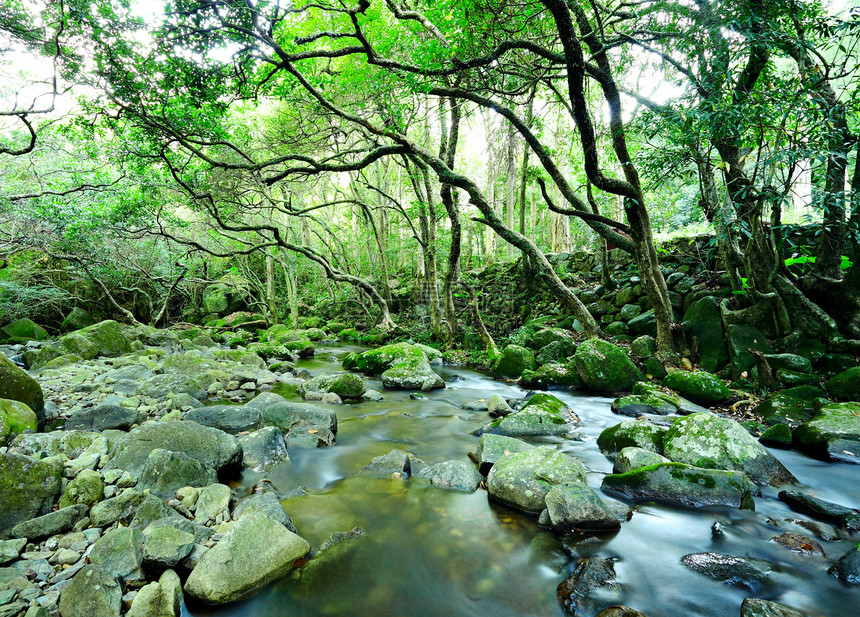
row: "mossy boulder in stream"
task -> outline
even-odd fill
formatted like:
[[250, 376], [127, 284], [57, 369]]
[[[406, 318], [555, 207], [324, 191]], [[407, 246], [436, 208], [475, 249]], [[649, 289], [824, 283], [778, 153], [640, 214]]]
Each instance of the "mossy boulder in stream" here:
[[700, 405], [709, 406], [721, 403], [730, 397], [729, 389], [717, 376], [705, 371], [696, 371], [692, 372], [682, 371], [675, 371], [668, 374], [662, 383], [663, 386], [672, 389], [693, 402]]
[[762, 445], [737, 422], [706, 411], [677, 419], [663, 437], [664, 455], [673, 461], [704, 468], [743, 471], [753, 482], [775, 486], [798, 481], [795, 477]]
[[296, 561], [306, 556], [310, 550], [310, 543], [288, 530], [284, 525], [258, 512], [248, 512], [241, 516], [218, 544], [205, 553], [187, 579], [183, 590], [190, 596], [206, 604], [223, 604], [237, 600], [247, 593], [284, 576], [292, 569]]
[[333, 375], [321, 375], [308, 380], [297, 388], [297, 393], [303, 396], [308, 392], [335, 393], [342, 399], [360, 399], [366, 390], [366, 386], [364, 380], [359, 376], [352, 373], [344, 373]]
[[587, 388], [598, 391], [610, 391], [630, 390], [635, 382], [645, 379], [643, 375], [622, 349], [610, 343], [595, 338], [587, 341], [578, 347], [574, 357], [574, 364], [580, 377]]
[[547, 512], [553, 528], [557, 533], [565, 533], [575, 530], [587, 532], [607, 532], [616, 530], [620, 528], [620, 522], [614, 513], [598, 495], [585, 482], [576, 482], [555, 485], [546, 493], [545, 501]]
[[550, 363], [540, 366], [536, 371], [528, 370], [524, 370], [520, 379], [520, 386], [524, 388], [543, 390], [550, 388], [557, 388], [576, 389], [582, 386], [582, 382], [576, 370], [575, 366], [571, 363], [566, 364]]
[[663, 439], [666, 429], [650, 422], [630, 419], [611, 427], [606, 428], [598, 437], [597, 444], [601, 452], [609, 456], [614, 455], [627, 447], [638, 447], [659, 454], [663, 453]]
[[753, 485], [743, 472], [706, 469], [680, 463], [663, 463], [643, 467], [621, 474], [605, 475], [602, 485], [603, 489], [617, 492], [637, 501], [661, 501], [696, 508], [712, 506], [726, 506], [744, 509], [754, 509]]
[[793, 433], [793, 443], [797, 446], [813, 452], [822, 456], [827, 450], [829, 442], [836, 440], [860, 441], [860, 402], [845, 402], [843, 403], [833, 403], [823, 406], [810, 421], [804, 423], [795, 429]]
[[37, 416], [37, 424], [41, 426], [45, 423], [44, 410], [44, 399], [41, 387], [28, 373], [14, 364], [4, 355], [0, 352], [0, 398], [22, 402], [30, 408]]
[[87, 339], [97, 347], [100, 356], [114, 357], [128, 354], [132, 352], [131, 340], [126, 336], [121, 327], [116, 321], [110, 320], [106, 320], [78, 331], [79, 334]]
[[36, 414], [25, 404], [19, 401], [7, 399], [0, 399], [0, 444], [2, 444], [4, 439], [13, 433], [18, 434], [22, 433], [26, 430], [31, 430], [36, 431], [38, 423]]
[[426, 391], [445, 387], [445, 382], [430, 368], [431, 356], [435, 358], [438, 351], [405, 343], [396, 343], [360, 353], [349, 354], [343, 361], [343, 368], [347, 370], [356, 370], [369, 375], [380, 375], [385, 389], [418, 389]]
[[559, 435], [566, 434], [575, 427], [578, 419], [569, 407], [556, 397], [546, 393], [537, 393], [529, 399], [520, 410], [495, 420], [486, 428], [486, 432], [502, 435], [514, 436], [537, 435]]
[[860, 366], [845, 370], [826, 381], [825, 387], [832, 397], [843, 400], [860, 400]]
[[499, 459], [508, 454], [534, 449], [535, 446], [519, 439], [513, 437], [488, 433], [484, 433], [480, 438], [476, 453], [480, 473], [487, 475], [492, 467]]
[[62, 462], [58, 457], [39, 461], [30, 457], [18, 454], [2, 453], [0, 457], [0, 528], [0, 537], [17, 524], [50, 512], [53, 504], [61, 491], [61, 473], [63, 469]]
[[494, 500], [524, 511], [538, 513], [546, 507], [545, 500], [547, 494], [553, 486], [565, 483], [585, 483], [585, 469], [579, 460], [561, 452], [549, 445], [503, 456], [495, 464], [490, 471], [487, 482], [489, 496]]
[[512, 344], [506, 346], [493, 364], [493, 372], [503, 378], [517, 379], [522, 375], [525, 370], [534, 371], [537, 367], [537, 363], [533, 353], [524, 347]]

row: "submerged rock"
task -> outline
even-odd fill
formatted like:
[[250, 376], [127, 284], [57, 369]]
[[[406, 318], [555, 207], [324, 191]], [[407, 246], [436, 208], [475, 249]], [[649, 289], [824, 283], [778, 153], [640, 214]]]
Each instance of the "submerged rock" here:
[[683, 564], [692, 570], [727, 585], [744, 588], [753, 593], [758, 593], [769, 588], [771, 584], [769, 577], [771, 564], [763, 560], [744, 558], [712, 552], [687, 554], [681, 560]]
[[585, 482], [585, 469], [579, 460], [561, 452], [550, 446], [544, 446], [507, 455], [499, 459], [490, 471], [487, 481], [488, 494], [492, 499], [524, 511], [538, 513], [546, 507], [545, 500], [547, 494], [552, 487], [558, 484], [576, 482]]
[[692, 415], [677, 419], [663, 437], [664, 455], [674, 461], [705, 468], [743, 471], [755, 483], [777, 486], [787, 483], [796, 483], [796, 479], [771, 453], [735, 421], [707, 412]]
[[186, 593], [199, 601], [210, 604], [223, 604], [237, 600], [250, 591], [284, 576], [293, 568], [296, 561], [306, 556], [310, 550], [308, 542], [290, 531], [280, 523], [258, 512], [249, 512], [239, 518], [218, 544], [205, 553], [190, 574], [184, 587]]
[[483, 477], [470, 462], [454, 460], [434, 464], [421, 469], [417, 476], [429, 479], [432, 485], [439, 488], [470, 492], [474, 492], [483, 480]]
[[337, 417], [334, 410], [306, 403], [283, 402], [270, 406], [263, 412], [261, 422], [262, 426], [274, 426], [286, 434], [296, 429], [323, 427], [336, 434], [337, 430]]
[[560, 484], [553, 486], [546, 495], [545, 500], [546, 509], [553, 528], [557, 533], [566, 533], [571, 531], [592, 532], [607, 532], [616, 530], [620, 528], [620, 522], [613, 512], [597, 494], [586, 484], [577, 482]]
[[583, 614], [583, 612], [590, 612], [593, 608], [590, 604], [588, 597], [593, 591], [602, 590], [615, 593], [621, 591], [616, 579], [614, 567], [614, 561], [595, 554], [580, 561], [573, 573], [557, 587], [557, 597], [564, 610], [572, 615]]
[[726, 506], [743, 509], [754, 509], [753, 486], [748, 478], [742, 472], [705, 469], [679, 463], [665, 463], [643, 467], [621, 474], [606, 475], [601, 486], [606, 490], [615, 491], [636, 501], [662, 501], [694, 508], [714, 506]]

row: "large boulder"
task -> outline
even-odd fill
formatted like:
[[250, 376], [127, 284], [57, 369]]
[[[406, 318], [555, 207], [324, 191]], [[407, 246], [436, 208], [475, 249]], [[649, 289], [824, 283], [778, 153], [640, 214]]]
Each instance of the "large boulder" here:
[[364, 380], [359, 376], [352, 373], [343, 373], [334, 375], [322, 375], [309, 379], [297, 388], [297, 393], [304, 397], [306, 392], [335, 393], [342, 399], [360, 399], [367, 389]]
[[616, 456], [613, 466], [613, 474], [620, 474], [650, 465], [672, 462], [669, 459], [655, 452], [636, 447], [624, 447]]
[[537, 435], [561, 435], [570, 432], [576, 425], [578, 419], [569, 407], [557, 398], [548, 393], [539, 393], [532, 396], [520, 410], [497, 419], [490, 424], [486, 431], [500, 435], [516, 436]]
[[430, 367], [430, 361], [437, 357], [438, 351], [426, 347], [404, 343], [397, 343], [358, 353], [349, 354], [343, 361], [343, 368], [347, 370], [357, 370], [369, 375], [381, 375], [383, 386], [390, 389], [420, 389], [424, 391], [445, 387], [445, 382]]
[[718, 404], [728, 399], [730, 395], [728, 388], [717, 376], [705, 371], [696, 371], [692, 372], [682, 371], [673, 371], [663, 380], [662, 385], [675, 391], [696, 404], [707, 406]]
[[235, 434], [253, 430], [259, 426], [262, 413], [261, 409], [248, 405], [213, 405], [211, 406], [203, 406], [190, 410], [185, 416], [185, 420], [196, 422], [202, 425], [215, 428], [231, 434]]
[[619, 424], [604, 429], [598, 437], [597, 444], [601, 452], [609, 456], [613, 456], [624, 448], [635, 447], [643, 449], [659, 454], [663, 453], [663, 439], [666, 429], [650, 422], [630, 419], [624, 421]]
[[582, 381], [579, 376], [573, 363], [562, 364], [556, 363], [549, 363], [541, 366], [535, 371], [527, 370], [523, 371], [520, 381], [520, 386], [524, 388], [543, 390], [550, 388], [556, 388], [577, 389], [582, 386]]
[[182, 596], [182, 589], [181, 582], [177, 574], [172, 570], [167, 570], [161, 576], [157, 582], [150, 583], [141, 588], [135, 596], [126, 617], [178, 617], [180, 613], [180, 608]]
[[283, 434], [277, 427], [265, 427], [240, 437], [239, 441], [242, 447], [243, 457], [243, 466], [256, 471], [267, 471], [279, 463], [289, 460], [289, 456]]
[[13, 400], [21, 402], [28, 406], [36, 415], [38, 425], [42, 426], [45, 422], [44, 409], [44, 399], [41, 387], [28, 373], [14, 364], [4, 355], [0, 352], [0, 398]]
[[159, 448], [175, 452], [180, 452], [216, 470], [241, 464], [242, 454], [241, 446], [236, 438], [220, 430], [187, 421], [146, 423], [131, 431], [119, 445], [116, 453], [106, 466], [109, 469], [122, 469], [139, 477], [150, 453]]
[[704, 468], [743, 471], [753, 482], [776, 486], [797, 481], [795, 477], [764, 447], [737, 422], [706, 411], [677, 419], [665, 434], [663, 440], [663, 455], [674, 461]]
[[38, 422], [36, 414], [25, 404], [20, 401], [0, 398], [0, 427], [5, 427], [6, 431], [0, 428], [0, 444], [2, 444], [5, 432], [7, 435], [11, 433], [16, 434], [22, 433], [26, 430], [36, 431], [38, 427]]
[[731, 365], [732, 378], [737, 379], [741, 378], [743, 373], [750, 370], [755, 364], [754, 358], [750, 352], [751, 350], [760, 352], [764, 354], [770, 354], [773, 350], [765, 335], [754, 327], [742, 324], [732, 324], [727, 326], [726, 333]]
[[3, 338], [12, 340], [16, 342], [23, 342], [29, 340], [34, 340], [41, 341], [49, 339], [48, 333], [40, 326], [28, 318], [22, 318], [8, 324], [0, 330], [4, 336]]
[[692, 303], [684, 315], [683, 322], [690, 325], [689, 335], [699, 341], [699, 362], [706, 371], [716, 372], [725, 367], [729, 360], [729, 355], [725, 340], [725, 334], [719, 306], [720, 299], [712, 296], [706, 296]]
[[290, 531], [282, 524], [258, 512], [248, 512], [239, 518], [218, 544], [204, 554], [187, 579], [184, 588], [188, 595], [202, 602], [210, 604], [223, 604], [237, 600], [245, 594], [287, 574], [297, 560], [304, 557], [311, 550], [308, 542]]
[[535, 446], [519, 439], [510, 436], [500, 435], [489, 433], [483, 433], [480, 438], [476, 453], [480, 473], [487, 475], [494, 464], [501, 458], [507, 454], [533, 449]]
[[661, 501], [693, 508], [716, 506], [726, 506], [744, 509], [754, 509], [753, 486], [748, 478], [741, 472], [706, 469], [678, 463], [663, 463], [643, 467], [621, 474], [613, 474], [605, 476], [602, 485], [602, 489], [619, 492], [626, 497], [638, 501]]
[[545, 500], [547, 494], [553, 486], [565, 483], [585, 482], [585, 469], [579, 460], [561, 452], [549, 445], [503, 456], [495, 464], [490, 471], [487, 481], [488, 493], [492, 499], [527, 512], [539, 513], [546, 507]]
[[142, 571], [144, 535], [138, 527], [118, 527], [106, 533], [96, 541], [89, 556], [90, 563], [97, 565], [114, 576], [126, 582], [139, 580], [144, 577]]
[[518, 345], [511, 344], [506, 346], [493, 364], [493, 372], [503, 378], [518, 379], [523, 373], [526, 370], [534, 371], [537, 367], [537, 363], [533, 353], [530, 350]]
[[809, 421], [802, 424], [793, 431], [793, 441], [795, 445], [821, 455], [827, 453], [829, 443], [837, 440], [860, 441], [860, 402], [847, 402], [843, 403], [833, 403], [823, 406]]
[[59, 599], [59, 612], [61, 617], [119, 617], [121, 613], [122, 595], [122, 588], [116, 577], [102, 568], [95, 565], [85, 565], [62, 590]]
[[860, 365], [844, 371], [827, 380], [825, 386], [830, 395], [838, 399], [845, 400], [860, 400]]
[[203, 293], [203, 309], [206, 314], [213, 314], [224, 315], [238, 311], [244, 306], [241, 290], [225, 282], [218, 282], [205, 287]]
[[596, 493], [587, 484], [579, 482], [554, 485], [545, 496], [545, 504], [549, 518], [554, 530], [559, 533], [565, 533], [575, 530], [590, 532], [605, 532], [620, 529], [620, 523], [614, 513]]
[[63, 430], [101, 431], [110, 429], [129, 430], [133, 424], [137, 422], [138, 414], [136, 409], [109, 404], [81, 409], [70, 416], [63, 426]]
[[81, 329], [96, 323], [95, 319], [86, 311], [79, 307], [74, 307], [64, 319], [61, 325], [61, 330], [64, 332], [70, 332]]
[[197, 487], [204, 487], [217, 482], [217, 475], [214, 469], [181, 452], [173, 452], [162, 449], [155, 449], [149, 455], [145, 463], [137, 486], [138, 490], [150, 490], [152, 494], [166, 500], [173, 498], [178, 489], [186, 486]]
[[0, 537], [18, 523], [49, 513], [61, 490], [61, 473], [63, 469], [62, 462], [57, 458], [39, 461], [24, 455], [5, 453], [0, 453], [0, 526]]
[[77, 332], [87, 339], [97, 347], [99, 355], [103, 356], [112, 357], [128, 354], [132, 351], [131, 341], [123, 331], [122, 327], [115, 321], [110, 320], [106, 320], [85, 328]]
[[643, 375], [623, 350], [612, 344], [598, 339], [590, 339], [578, 347], [574, 357], [574, 364], [579, 375], [586, 387], [593, 390], [602, 391], [609, 391], [630, 390], [635, 382], [645, 379]]
[[11, 536], [18, 538], [26, 538], [32, 540], [65, 532], [71, 530], [77, 522], [86, 517], [88, 509], [85, 505], [72, 505], [20, 523], [11, 529]]
[[333, 433], [337, 433], [337, 419], [335, 411], [331, 409], [305, 403], [284, 402], [273, 405], [265, 409], [262, 414], [261, 421], [261, 426], [274, 426], [286, 434], [294, 430], [309, 427], [324, 427]]

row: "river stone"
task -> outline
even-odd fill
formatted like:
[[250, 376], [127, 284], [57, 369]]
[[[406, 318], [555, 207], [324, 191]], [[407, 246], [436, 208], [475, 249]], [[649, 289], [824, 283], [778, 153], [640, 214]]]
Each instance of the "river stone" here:
[[613, 560], [604, 558], [598, 555], [594, 555], [581, 560], [572, 574], [557, 586], [557, 598], [566, 612], [571, 615], [590, 614], [595, 607], [590, 605], [595, 601], [590, 601], [588, 597], [592, 592], [599, 591], [601, 605], [605, 605], [607, 595], [618, 595], [620, 588], [616, 580]]
[[263, 426], [274, 426], [285, 434], [296, 428], [325, 426], [333, 433], [337, 433], [337, 418], [334, 410], [305, 403], [284, 402], [276, 404], [269, 407], [263, 412], [261, 422]]
[[540, 365], [558, 362], [564, 362], [575, 353], [576, 347], [575, 341], [571, 338], [561, 340], [555, 340], [541, 347], [535, 357], [538, 364]]
[[597, 339], [590, 339], [578, 347], [574, 357], [574, 363], [580, 377], [587, 388], [599, 391], [609, 391], [630, 390], [635, 382], [645, 378], [623, 350], [610, 343]]
[[729, 360], [729, 353], [726, 345], [724, 329], [719, 304], [720, 300], [712, 296], [706, 296], [692, 303], [684, 315], [682, 321], [690, 324], [690, 336], [696, 338], [699, 342], [699, 362], [706, 371], [716, 372], [725, 367]]
[[88, 469], [84, 469], [70, 482], [60, 500], [59, 505], [61, 509], [71, 505], [80, 504], [90, 507], [101, 499], [104, 493], [104, 483], [101, 476], [98, 472]]
[[0, 540], [0, 566], [4, 566], [6, 564], [17, 560], [27, 543], [27, 538], [16, 538], [9, 540]]
[[819, 543], [812, 539], [799, 533], [791, 532], [786, 532], [770, 539], [772, 541], [788, 549], [798, 553], [810, 555], [817, 554], [822, 557], [826, 556], [823, 549]]
[[138, 415], [136, 409], [109, 404], [91, 408], [81, 409], [70, 416], [63, 426], [63, 430], [101, 431], [111, 429], [128, 430], [137, 420]]
[[834, 440], [843, 440], [860, 441], [860, 402], [847, 402], [843, 403], [833, 403], [826, 405], [820, 409], [811, 420], [802, 424], [793, 431], [793, 441], [796, 446], [809, 450], [818, 455], [826, 455], [828, 447], [828, 443]]
[[150, 453], [144, 466], [137, 486], [139, 490], [150, 490], [152, 494], [165, 499], [172, 499], [178, 489], [186, 486], [199, 487], [207, 486], [218, 481], [215, 470], [192, 458], [180, 452], [173, 452], [162, 449], [155, 449]]
[[744, 558], [712, 552], [686, 554], [681, 560], [683, 564], [692, 570], [727, 585], [744, 588], [753, 593], [758, 593], [770, 587], [769, 573], [772, 565], [764, 560]]
[[476, 454], [480, 473], [484, 475], [488, 474], [492, 466], [504, 455], [527, 450], [533, 449], [535, 446], [513, 437], [488, 433], [483, 433], [480, 438]]
[[470, 462], [454, 460], [438, 463], [424, 467], [416, 476], [429, 479], [432, 485], [438, 488], [469, 492], [474, 492], [483, 480], [483, 477]]
[[656, 398], [662, 400], [676, 408], [676, 413], [680, 415], [688, 415], [694, 413], [705, 412], [709, 410], [680, 396], [676, 393], [654, 383], [641, 381], [634, 384], [632, 391], [634, 395], [644, 396]]
[[856, 464], [860, 464], [860, 440], [835, 439], [828, 441], [827, 452], [830, 459], [836, 461]]
[[148, 422], [131, 431], [126, 438], [119, 444], [116, 455], [108, 462], [106, 469], [123, 469], [138, 478], [151, 452], [159, 448], [182, 453], [216, 470], [240, 464], [242, 455], [241, 446], [236, 438], [220, 430], [187, 421], [173, 421], [169, 422]]
[[106, 527], [121, 519], [130, 517], [139, 504], [143, 501], [143, 494], [132, 488], [127, 488], [117, 496], [98, 503], [93, 506], [90, 512], [91, 524], [95, 527]]
[[679, 463], [665, 463], [641, 467], [625, 473], [604, 476], [602, 489], [618, 492], [636, 501], [647, 501], [656, 500], [696, 508], [715, 506], [726, 506], [743, 509], [754, 509], [753, 486], [748, 478], [742, 472], [705, 469]]
[[147, 536], [143, 546], [143, 560], [145, 564], [161, 568], [165, 567], [170, 568], [175, 566], [190, 553], [195, 541], [194, 534], [166, 525], [158, 525]]
[[668, 415], [676, 413], [678, 408], [674, 405], [661, 398], [648, 395], [628, 395], [628, 396], [616, 398], [611, 405], [612, 412], [621, 415], [634, 417], [638, 417], [642, 415]]
[[740, 379], [743, 373], [753, 368], [755, 362], [750, 350], [758, 351], [764, 354], [772, 354], [772, 348], [763, 333], [753, 327], [741, 324], [732, 324], [727, 326], [727, 340], [731, 364], [731, 371], [734, 379]]
[[645, 615], [629, 607], [619, 605], [615, 605], [600, 611], [595, 617], [646, 617]]
[[36, 414], [38, 426], [43, 426], [45, 422], [43, 392], [37, 381], [31, 377], [28, 373], [11, 362], [4, 354], [0, 353], [0, 399], [7, 399], [23, 403]]
[[504, 378], [517, 379], [522, 375], [524, 370], [529, 370], [534, 371], [537, 367], [537, 363], [533, 353], [528, 349], [518, 345], [512, 344], [506, 346], [493, 364], [492, 368], [494, 373]]
[[742, 603], [740, 617], [807, 617], [806, 614], [794, 609], [772, 601], [754, 598], [746, 598]]
[[836, 524], [844, 528], [850, 518], [860, 516], [860, 511], [849, 508], [806, 494], [794, 491], [779, 491], [778, 498], [794, 509], [799, 511]]
[[107, 320], [85, 328], [78, 331], [78, 334], [84, 337], [97, 346], [99, 355], [111, 357], [126, 355], [133, 351], [130, 339], [126, 336], [121, 327], [116, 321], [111, 320]]
[[785, 424], [776, 424], [769, 427], [760, 435], [759, 440], [763, 445], [781, 448], [790, 448], [792, 443], [792, 436], [791, 429]]
[[172, 570], [166, 570], [160, 577], [158, 582], [149, 583], [140, 589], [135, 596], [126, 617], [179, 617], [182, 594], [181, 582], [177, 574]]
[[293, 533], [297, 533], [296, 529], [293, 523], [275, 494], [271, 492], [264, 492], [255, 494], [245, 499], [236, 506], [233, 513], [234, 520], [238, 520], [242, 516], [247, 513], [256, 512], [263, 514], [276, 521], [282, 524]]
[[838, 399], [845, 400], [860, 400], [860, 366], [855, 366], [844, 371], [827, 380], [825, 386], [830, 395]]
[[682, 371], [675, 371], [668, 374], [662, 383], [663, 386], [672, 389], [693, 402], [705, 406], [710, 406], [718, 404], [728, 399], [730, 395], [728, 388], [717, 376], [705, 371], [696, 371], [692, 372]]
[[543, 435], [561, 435], [570, 432], [576, 425], [578, 419], [567, 405], [553, 395], [546, 393], [538, 393], [531, 397], [520, 410], [495, 420], [487, 427], [486, 432], [510, 436]]
[[115, 576], [97, 565], [85, 565], [71, 580], [67, 586], [62, 589], [59, 599], [59, 612], [62, 617], [119, 617], [121, 609], [122, 589]]
[[310, 550], [308, 542], [290, 531], [280, 523], [258, 512], [250, 512], [239, 518], [221, 540], [203, 556], [186, 581], [185, 592], [194, 598], [208, 604], [221, 604], [237, 600], [245, 594], [287, 574], [297, 560], [304, 557]]
[[389, 476], [393, 474], [400, 474], [407, 478], [411, 473], [411, 462], [407, 453], [400, 450], [395, 449], [384, 455], [374, 457], [369, 464], [362, 469], [362, 472], [369, 472], [376, 475]]
[[783, 424], [793, 428], [804, 422], [813, 419], [814, 413], [812, 398], [808, 399], [795, 396], [786, 391], [782, 391], [769, 394], [757, 405], [754, 411], [755, 415], [761, 417], [763, 422], [768, 425], [778, 425]]
[[832, 567], [828, 569], [828, 574], [836, 578], [846, 585], [860, 585], [860, 548], [854, 547], [842, 556]]
[[212, 427], [234, 435], [240, 432], [255, 430], [259, 425], [262, 413], [260, 409], [243, 405], [215, 405], [199, 407], [191, 410], [185, 416], [185, 420], [196, 422], [204, 426]]
[[166, 399], [175, 394], [187, 394], [201, 401], [205, 400], [208, 396], [207, 391], [196, 378], [187, 375], [179, 374], [158, 374], [148, 379], [141, 384], [138, 390], [138, 395], [159, 399]]
[[519, 382], [521, 387], [542, 390], [553, 388], [578, 389], [582, 386], [582, 382], [577, 371], [573, 363], [562, 364], [560, 363], [550, 363], [540, 366], [536, 371], [525, 370]]
[[738, 423], [733, 420], [707, 412], [676, 419], [663, 437], [664, 455], [674, 461], [705, 468], [743, 471], [753, 482], [775, 486], [797, 482], [796, 478], [763, 446]]
[[554, 485], [546, 494], [545, 503], [549, 518], [553, 528], [557, 533], [566, 533], [571, 531], [596, 532], [606, 532], [620, 529], [620, 523], [614, 513], [587, 484], [576, 482]]
[[20, 434], [27, 430], [36, 431], [38, 427], [38, 420], [36, 414], [25, 404], [16, 400], [4, 399], [0, 399], [0, 424], [5, 425], [5, 430], [0, 430], [0, 443], [11, 434]]
[[17, 524], [50, 512], [53, 504], [59, 495], [61, 486], [60, 476], [63, 468], [61, 460], [55, 458], [39, 461], [27, 456], [8, 453], [0, 453], [0, 521], [0, 537]]
[[143, 548], [144, 536], [141, 530], [135, 527], [119, 527], [106, 533], [96, 541], [89, 556], [90, 563], [100, 566], [106, 571], [124, 581], [136, 581], [142, 579]]
[[439, 375], [434, 372], [427, 361], [415, 358], [410, 358], [394, 365], [382, 373], [381, 380], [384, 388], [391, 389], [419, 389], [423, 391], [445, 388], [445, 382]]
[[334, 375], [322, 375], [309, 379], [297, 388], [297, 393], [304, 397], [306, 392], [336, 393], [341, 399], [360, 399], [367, 389], [364, 381], [360, 376], [350, 373], [343, 373]]
[[204, 524], [211, 519], [214, 519], [221, 512], [226, 510], [229, 514], [229, 506], [232, 496], [232, 491], [229, 486], [215, 483], [207, 486], [201, 491], [196, 503], [195, 518], [195, 522]]
[[621, 474], [632, 470], [651, 465], [672, 462], [667, 458], [662, 456], [652, 451], [636, 447], [624, 447], [617, 455], [614, 462], [613, 471], [614, 474]]
[[76, 330], [95, 324], [96, 322], [88, 312], [79, 307], [74, 307], [66, 316], [62, 322], [61, 329], [64, 332], [70, 332]]
[[646, 421], [630, 419], [602, 431], [597, 440], [597, 445], [605, 455], [611, 456], [627, 447], [636, 447], [651, 451], [659, 454], [663, 454], [663, 436], [666, 432], [666, 429]]
[[504, 398], [497, 394], [493, 394], [486, 402], [486, 410], [491, 417], [499, 417], [508, 415], [513, 412], [513, 410]]
[[84, 505], [72, 505], [20, 523], [11, 530], [12, 536], [21, 538], [36, 539], [65, 532], [73, 528], [76, 523], [87, 516], [88, 508]]
[[20, 342], [27, 340], [33, 340], [42, 341], [47, 340], [49, 336], [46, 330], [28, 318], [22, 318], [13, 321], [0, 329], [4, 333], [8, 339], [14, 339]]
[[585, 469], [578, 459], [558, 451], [553, 446], [541, 446], [533, 449], [506, 455], [499, 459], [489, 472], [487, 483], [489, 496], [494, 500], [525, 511], [538, 513], [546, 507], [545, 498], [552, 486], [565, 483], [585, 482]]
[[290, 460], [282, 432], [276, 427], [264, 427], [247, 435], [241, 436], [239, 440], [242, 447], [244, 467], [257, 471], [267, 471], [279, 463]]
[[288, 401], [282, 396], [273, 392], [262, 392], [243, 405], [245, 407], [259, 409], [261, 412], [271, 406], [280, 403], [284, 403]]

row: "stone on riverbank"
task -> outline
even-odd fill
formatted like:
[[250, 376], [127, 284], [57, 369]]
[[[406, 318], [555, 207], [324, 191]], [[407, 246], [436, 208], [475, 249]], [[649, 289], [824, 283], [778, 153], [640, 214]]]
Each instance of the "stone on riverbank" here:
[[663, 439], [666, 429], [650, 422], [630, 419], [611, 427], [606, 428], [598, 437], [597, 444], [603, 454], [611, 457], [626, 447], [638, 447], [659, 454], [663, 454]]
[[344, 373], [334, 375], [322, 375], [309, 379], [297, 388], [297, 393], [304, 397], [308, 392], [331, 393], [337, 394], [343, 400], [360, 399], [367, 389], [364, 380], [360, 377], [352, 373]]
[[180, 613], [180, 608], [182, 597], [182, 591], [181, 582], [177, 574], [172, 570], [167, 570], [161, 576], [157, 582], [150, 583], [141, 588], [135, 596], [126, 617], [177, 617]]
[[598, 391], [611, 391], [630, 390], [635, 382], [645, 379], [643, 375], [623, 350], [612, 344], [598, 339], [590, 339], [578, 347], [574, 357], [574, 364], [580, 377], [587, 388]]
[[506, 346], [493, 364], [492, 368], [494, 373], [501, 377], [511, 379], [518, 379], [526, 370], [533, 371], [537, 368], [537, 363], [533, 353], [528, 349], [518, 345], [512, 344]]
[[624, 447], [617, 455], [614, 462], [613, 469], [613, 474], [622, 474], [645, 466], [671, 462], [671, 460], [652, 451], [637, 447]]
[[560, 604], [569, 615], [576, 615], [586, 613], [590, 614], [594, 612], [596, 602], [588, 597], [594, 592], [600, 592], [600, 605], [605, 606], [609, 597], [619, 595], [620, 587], [616, 581], [616, 576], [614, 568], [614, 560], [605, 558], [599, 555], [593, 555], [582, 560], [571, 575], [557, 586], [557, 597]]
[[20, 434], [27, 430], [36, 431], [38, 427], [38, 420], [36, 415], [29, 406], [17, 400], [5, 399], [0, 398], [0, 432], [0, 444], [12, 434]]
[[172, 499], [178, 489], [186, 486], [199, 487], [204, 487], [217, 482], [217, 475], [215, 470], [181, 452], [173, 452], [159, 448], [152, 451], [149, 455], [143, 467], [137, 487], [141, 491], [149, 490], [152, 494], [164, 499]]
[[661, 384], [677, 392], [694, 403], [705, 406], [710, 406], [718, 404], [730, 398], [729, 388], [716, 376], [706, 371], [675, 371], [668, 374]]
[[832, 403], [824, 406], [814, 415], [812, 419], [802, 424], [793, 431], [793, 444], [821, 456], [826, 455], [829, 442], [838, 440], [860, 441], [860, 402], [846, 402], [844, 403]]
[[7, 399], [24, 403], [36, 414], [38, 427], [45, 423], [44, 406], [44, 398], [42, 390], [37, 381], [31, 377], [28, 373], [11, 362], [4, 354], [0, 353], [0, 399]]
[[565, 483], [585, 482], [585, 469], [580, 461], [557, 450], [551, 446], [542, 446], [533, 449], [507, 455], [499, 459], [491, 469], [487, 481], [488, 493], [492, 499], [527, 512], [539, 513], [546, 507], [545, 500], [547, 494], [554, 485]]
[[61, 488], [61, 474], [63, 467], [62, 462], [56, 458], [38, 461], [30, 457], [18, 454], [2, 453], [0, 457], [0, 513], [0, 537], [17, 524], [50, 512], [53, 504], [59, 496]]

